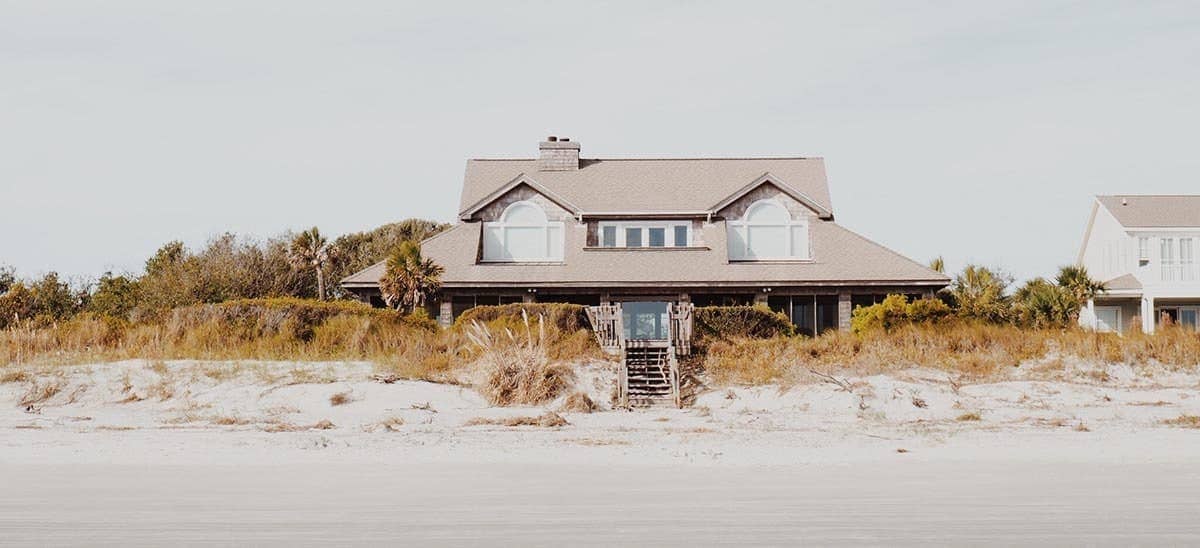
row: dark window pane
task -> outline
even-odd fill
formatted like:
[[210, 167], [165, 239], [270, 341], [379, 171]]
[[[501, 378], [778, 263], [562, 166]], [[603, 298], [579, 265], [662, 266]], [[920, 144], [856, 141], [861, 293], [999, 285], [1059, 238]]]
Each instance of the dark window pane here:
[[665, 228], [649, 228], [648, 231], [649, 247], [665, 247]]
[[452, 309], [452, 317], [456, 319], [461, 315], [461, 313], [475, 306], [475, 296], [454, 296], [451, 301]]
[[642, 232], [640, 228], [626, 228], [626, 247], [642, 247]]
[[812, 337], [816, 332], [815, 328], [816, 320], [814, 313], [814, 301], [812, 296], [794, 296], [792, 303], [792, 320], [796, 328], [797, 333]]
[[686, 247], [689, 245], [687, 236], [688, 228], [682, 225], [674, 227], [674, 246], [679, 247]]
[[616, 226], [606, 226], [601, 228], [602, 236], [601, 246], [606, 247], [615, 247], [617, 239], [616, 236]]
[[772, 296], [768, 298], [768, 307], [775, 312], [781, 312], [786, 315], [790, 315], [790, 297], [786, 296]]
[[818, 333], [822, 333], [829, 330], [835, 330], [839, 328], [838, 309], [838, 298], [836, 295], [816, 296], [816, 307], [817, 325]]
[[854, 294], [851, 299], [852, 305], [852, 309], [855, 309], [859, 307], [868, 307], [874, 305], [882, 300], [882, 296], [870, 294]]

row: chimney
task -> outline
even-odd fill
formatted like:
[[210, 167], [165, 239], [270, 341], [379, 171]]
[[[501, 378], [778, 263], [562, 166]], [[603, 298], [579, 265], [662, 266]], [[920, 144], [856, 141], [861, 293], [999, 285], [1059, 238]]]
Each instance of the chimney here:
[[540, 171], [574, 171], [579, 169], [579, 161], [580, 145], [575, 142], [571, 142], [569, 138], [561, 138], [554, 136], [549, 136], [546, 141], [539, 143], [539, 153], [538, 167]]

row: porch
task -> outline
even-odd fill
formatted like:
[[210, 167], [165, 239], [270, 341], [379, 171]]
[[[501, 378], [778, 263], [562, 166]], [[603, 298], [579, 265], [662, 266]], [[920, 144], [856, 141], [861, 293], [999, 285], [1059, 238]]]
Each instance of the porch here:
[[1133, 295], [1131, 296], [1110, 296], [1098, 297], [1090, 301], [1080, 315], [1080, 325], [1102, 332], [1124, 332], [1135, 328], [1147, 333], [1154, 332], [1156, 328], [1167, 325], [1177, 325], [1192, 329], [1200, 329], [1200, 297], [1188, 298], [1146, 296]]
[[762, 305], [787, 316], [801, 335], [814, 336], [829, 330], [849, 330], [852, 311], [859, 306], [868, 306], [881, 302], [888, 294], [901, 294], [913, 299], [934, 296], [934, 288], [924, 287], [874, 285], [814, 285], [808, 286], [734, 287], [559, 288], [446, 288], [435, 308], [438, 322], [448, 327], [466, 310], [475, 306], [521, 303], [567, 303], [588, 306], [598, 306], [618, 303], [663, 302], [688, 303], [694, 306], [717, 306]]

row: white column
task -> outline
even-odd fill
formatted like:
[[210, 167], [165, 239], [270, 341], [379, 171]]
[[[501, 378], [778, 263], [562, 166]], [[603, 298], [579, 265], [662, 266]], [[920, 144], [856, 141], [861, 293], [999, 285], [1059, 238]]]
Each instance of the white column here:
[[[1086, 313], [1087, 315], [1084, 326], [1094, 330], [1098, 329], [1098, 319], [1096, 316], [1094, 299], [1088, 299], [1086, 306]], [[1116, 330], [1116, 325], [1112, 327]]]
[[1141, 311], [1143, 326], [1142, 324], [1143, 333], [1154, 333], [1156, 323], [1154, 315], [1154, 301], [1153, 297], [1143, 297], [1142, 302]]

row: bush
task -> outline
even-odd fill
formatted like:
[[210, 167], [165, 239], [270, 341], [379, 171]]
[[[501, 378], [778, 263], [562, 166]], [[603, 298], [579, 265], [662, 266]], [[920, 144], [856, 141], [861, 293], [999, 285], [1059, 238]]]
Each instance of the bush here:
[[953, 310], [939, 299], [919, 299], [910, 303], [905, 296], [893, 294], [887, 296], [883, 301], [872, 306], [858, 307], [853, 311], [851, 324], [853, 333], [862, 333], [875, 329], [889, 331], [901, 325], [916, 323], [934, 323], [950, 316]]
[[405, 316], [395, 311], [373, 308], [363, 303], [346, 301], [320, 301], [292, 298], [246, 299], [214, 304], [188, 306], [174, 310], [168, 323], [168, 335], [179, 337], [197, 329], [204, 324], [215, 324], [227, 334], [246, 340], [281, 335], [300, 341], [312, 341], [316, 328], [332, 318], [345, 316], [366, 318], [394, 326], [431, 330], [436, 329], [436, 324], [426, 316], [416, 315]]
[[791, 336], [794, 332], [793, 325], [786, 315], [760, 306], [711, 306], [695, 308], [694, 328], [696, 335], [702, 338], [716, 339], [741, 338], [764, 339], [782, 336]]
[[566, 334], [590, 328], [584, 306], [564, 303], [518, 303], [498, 306], [477, 306], [462, 313], [456, 321], [455, 327], [469, 326], [474, 322], [486, 324], [493, 323], [499, 320], [507, 320], [515, 325], [522, 322], [525, 315], [532, 320], [541, 316], [548, 325]]
[[493, 405], [501, 406], [518, 405], [536, 405], [555, 399], [571, 386], [575, 374], [570, 367], [552, 360], [547, 350], [546, 325], [541, 319], [537, 320], [536, 333], [527, 316], [523, 320], [523, 330], [515, 331], [507, 329], [501, 333], [494, 332], [485, 325], [474, 320], [466, 329], [468, 337], [478, 350], [478, 356], [474, 363], [478, 370], [477, 390]]

